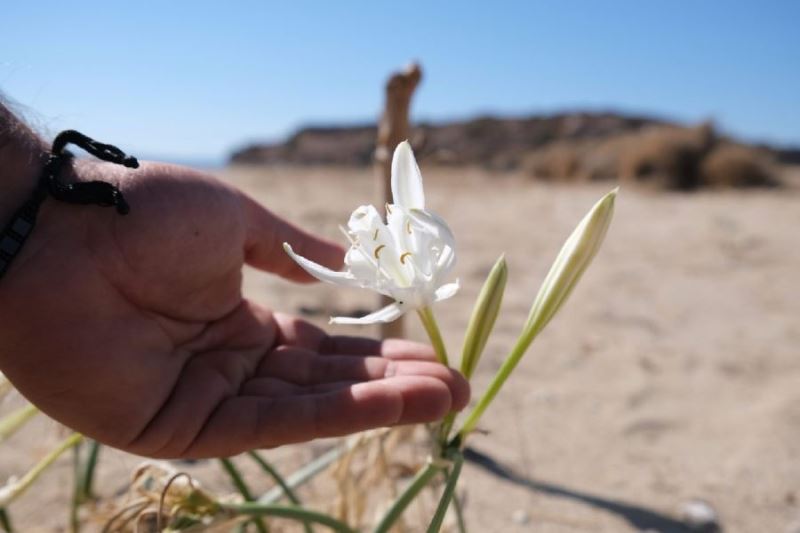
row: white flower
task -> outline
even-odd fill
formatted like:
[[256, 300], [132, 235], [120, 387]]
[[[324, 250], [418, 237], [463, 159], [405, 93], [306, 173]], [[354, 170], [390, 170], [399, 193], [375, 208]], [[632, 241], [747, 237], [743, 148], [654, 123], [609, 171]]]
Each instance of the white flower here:
[[387, 219], [385, 224], [375, 206], [359, 206], [351, 215], [347, 229], [341, 228], [352, 244], [345, 257], [346, 270], [339, 272], [331, 270], [296, 254], [288, 243], [284, 243], [284, 250], [308, 273], [322, 281], [343, 286], [367, 288], [393, 298], [395, 302], [362, 318], [337, 317], [331, 318], [331, 323], [348, 324], [364, 324], [393, 321], [408, 311], [423, 308], [452, 296], [459, 290], [458, 282], [445, 283], [447, 275], [455, 264], [455, 238], [447, 225], [438, 215], [426, 210], [421, 175], [408, 142], [402, 142], [397, 147], [393, 155], [391, 188], [394, 203], [386, 205]]

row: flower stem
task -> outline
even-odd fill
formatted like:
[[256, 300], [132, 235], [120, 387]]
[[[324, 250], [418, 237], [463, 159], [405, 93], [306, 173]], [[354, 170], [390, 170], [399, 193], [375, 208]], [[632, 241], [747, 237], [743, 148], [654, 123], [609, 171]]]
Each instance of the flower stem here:
[[393, 504], [376, 527], [373, 533], [387, 533], [407, 507], [428, 484], [432, 479], [442, 468], [434, 463], [428, 463], [425, 467], [419, 470], [414, 478], [409, 485]]
[[509, 355], [490, 383], [487, 389], [467, 417], [459, 433], [462, 443], [470, 432], [474, 430], [479, 420], [486, 409], [493, 400], [518, 363], [524, 353], [531, 343], [525, 339], [521, 339], [514, 347]]
[[446, 449], [449, 439], [449, 435], [454, 423], [457, 413], [454, 411], [450, 411], [445, 417], [439, 427], [439, 433], [438, 435], [439, 445], [442, 450]]
[[424, 307], [418, 310], [418, 314], [423, 325], [428, 335], [436, 354], [437, 360], [445, 366], [449, 366], [447, 351], [445, 346], [437, 323], [430, 307]]
[[453, 458], [453, 469], [447, 473], [447, 482], [445, 488], [438, 505], [433, 518], [427, 530], [427, 533], [437, 533], [440, 531], [445, 515], [450, 504], [453, 499], [458, 479], [460, 475], [463, 462], [463, 455], [457, 452]]

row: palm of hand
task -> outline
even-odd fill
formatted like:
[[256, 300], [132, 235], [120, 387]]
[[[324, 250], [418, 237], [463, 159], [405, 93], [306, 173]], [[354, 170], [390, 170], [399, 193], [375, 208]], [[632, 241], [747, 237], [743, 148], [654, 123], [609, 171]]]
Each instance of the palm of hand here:
[[404, 341], [379, 342], [361, 338], [331, 337], [307, 323], [269, 311], [241, 297], [241, 269], [244, 263], [302, 282], [308, 278], [285, 257], [279, 244], [290, 240], [299, 252], [334, 268], [342, 261], [340, 248], [307, 235], [269, 213], [236, 190], [203, 175], [173, 167], [147, 165], [134, 173], [98, 164], [78, 171], [86, 178], [117, 176], [133, 210], [124, 218], [106, 209], [46, 203], [36, 232], [0, 289], [0, 300], [20, 302], [19, 307], [0, 309], [0, 339], [15, 352], [1, 355], [7, 375], [28, 398], [57, 420], [100, 441], [143, 455], [167, 457], [225, 456], [249, 449], [348, 433], [378, 426], [434, 420], [467, 402], [468, 386], [458, 375], [434, 362], [429, 348]]

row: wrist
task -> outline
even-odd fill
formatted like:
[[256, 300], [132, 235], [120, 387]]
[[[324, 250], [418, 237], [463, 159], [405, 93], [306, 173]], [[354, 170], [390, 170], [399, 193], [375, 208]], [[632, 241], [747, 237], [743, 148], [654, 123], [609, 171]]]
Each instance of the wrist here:
[[0, 229], [12, 218], [14, 213], [32, 194], [45, 163], [47, 152], [44, 143], [29, 131], [23, 131], [0, 138]]

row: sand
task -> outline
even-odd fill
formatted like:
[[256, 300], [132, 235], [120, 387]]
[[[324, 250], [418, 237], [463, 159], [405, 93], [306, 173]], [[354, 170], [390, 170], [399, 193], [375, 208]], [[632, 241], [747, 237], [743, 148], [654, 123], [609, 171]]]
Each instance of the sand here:
[[[487, 432], [471, 440], [474, 460], [467, 464], [459, 493], [464, 499], [471, 532], [574, 532], [685, 531], [678, 521], [685, 501], [705, 499], [718, 513], [725, 532], [790, 532], [800, 525], [800, 187], [796, 173], [789, 187], [781, 190], [715, 191], [684, 195], [623, 187], [607, 242], [568, 303], [530, 350], [480, 425]], [[537, 183], [516, 175], [490, 175], [478, 169], [424, 169], [428, 206], [448, 219], [457, 237], [462, 292], [436, 309], [450, 352], [457, 355], [472, 303], [488, 270], [499, 254], [505, 252], [511, 273], [500, 319], [474, 380], [474, 394], [479, 395], [515, 339], [539, 285], [562, 242], [577, 221], [611, 184], [567, 185]], [[369, 171], [345, 169], [235, 168], [220, 173], [280, 214], [313, 231], [339, 239], [338, 227], [357, 204], [372, 203], [377, 193]], [[308, 313], [313, 321], [324, 325], [330, 313], [375, 309], [376, 301], [371, 293], [321, 286], [301, 287], [249, 270], [245, 278], [246, 295], [279, 310]], [[66, 522], [70, 485], [70, 461], [65, 457], [36, 490], [10, 508], [20, 531], [53, 531]], [[19, 472], [58, 439], [52, 424], [40, 420], [2, 446], [0, 478]], [[110, 495], [121, 488], [139, 458], [108, 451], [101, 468], [100, 491]], [[280, 466], [311, 456], [319, 444], [272, 449], [265, 454]], [[225, 487], [226, 479], [211, 462], [192, 467], [192, 473], [211, 487]], [[408, 336], [422, 340], [425, 334], [413, 319], [408, 321]], [[376, 334], [375, 328], [337, 327], [337, 332]], [[5, 412], [19, 402], [11, 399], [0, 407]]]

